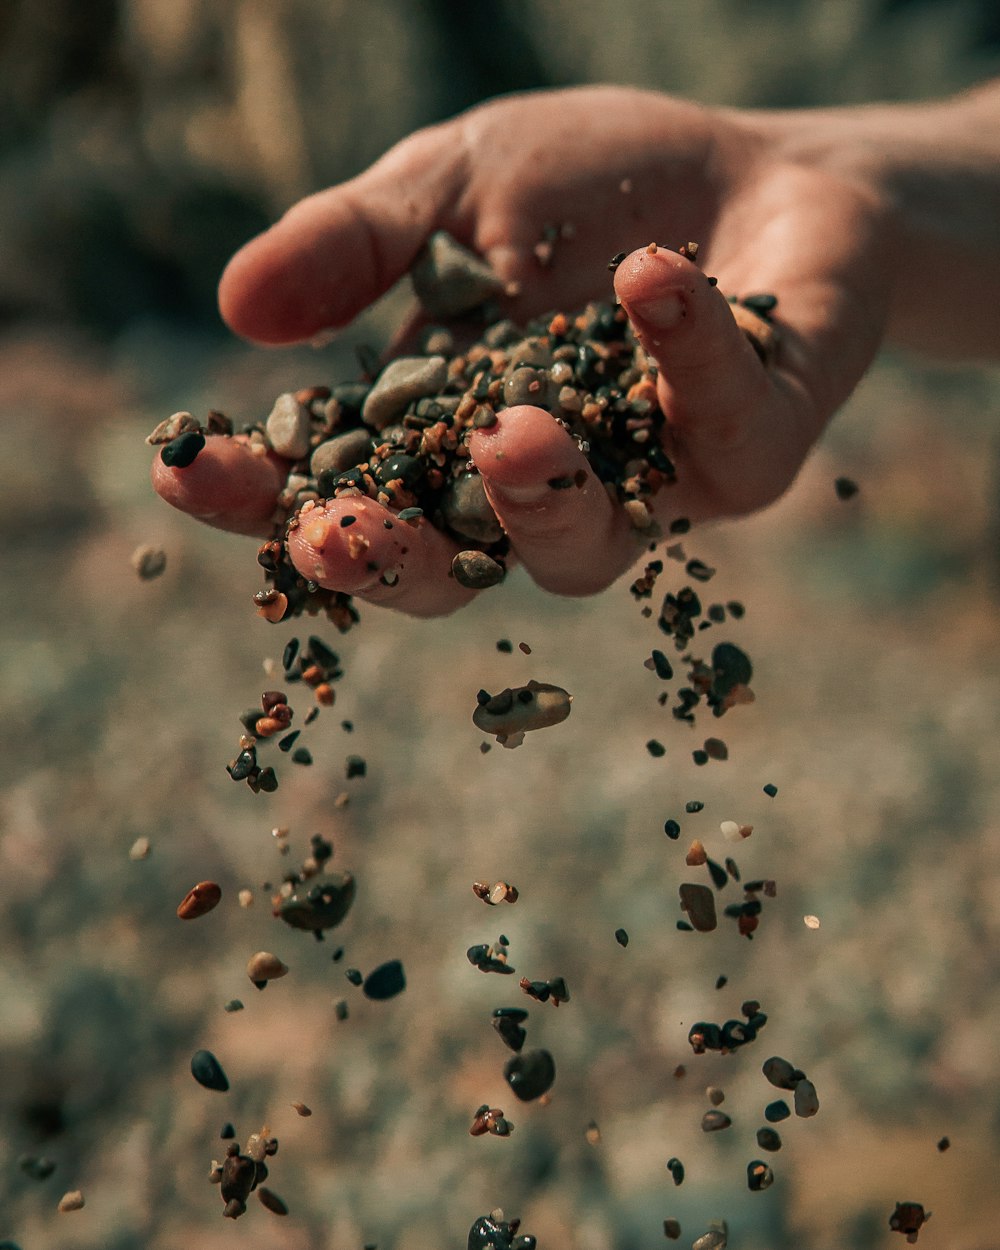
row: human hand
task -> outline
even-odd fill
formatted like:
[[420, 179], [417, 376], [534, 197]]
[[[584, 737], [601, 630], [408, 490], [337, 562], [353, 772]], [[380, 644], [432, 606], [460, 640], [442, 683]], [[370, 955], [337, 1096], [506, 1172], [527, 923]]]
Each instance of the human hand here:
[[[890, 277], [883, 206], [873, 190], [821, 167], [787, 159], [771, 128], [755, 126], [752, 114], [709, 110], [651, 93], [619, 88], [590, 88], [505, 98], [408, 138], [353, 181], [307, 198], [232, 258], [219, 286], [222, 315], [236, 332], [265, 344], [298, 341], [346, 324], [408, 270], [429, 234], [443, 228], [482, 255], [516, 294], [504, 301], [504, 313], [519, 322], [546, 308], [574, 309], [606, 293], [607, 257], [636, 246], [616, 271], [614, 286], [647, 352], [659, 365], [658, 395], [679, 480], [652, 501], [662, 521], [682, 516], [697, 520], [748, 512], [772, 502], [787, 488], [824, 425], [864, 372], [884, 332]], [[571, 437], [541, 408], [503, 409], [495, 426], [471, 434], [469, 450], [519, 560], [539, 584], [558, 593], [583, 594], [602, 589], [628, 568], [643, 549], [623, 510], [612, 503]], [[339, 528], [317, 547], [298, 537], [290, 544], [297, 567], [319, 583], [425, 616], [450, 610], [470, 596], [447, 575], [457, 544], [427, 523], [402, 535], [382, 529], [383, 510], [372, 501], [350, 500], [355, 526], [372, 544], [371, 564], [397, 563], [405, 541], [407, 575], [388, 587], [347, 556]], [[264, 534], [285, 472], [278, 457], [255, 455], [238, 440], [212, 438], [192, 467], [180, 470], [154, 463], [154, 485], [167, 500], [216, 526]], [[735, 322], [725, 294], [774, 293], [780, 341], [774, 362], [766, 368]], [[559, 240], [550, 266], [541, 265], [534, 250], [547, 226], [570, 222], [573, 237]], [[651, 239], [700, 242], [699, 266], [674, 252], [641, 247]], [[554, 491], [546, 483], [583, 470], [587, 479], [580, 490]], [[339, 499], [330, 505], [332, 519], [348, 509]]]

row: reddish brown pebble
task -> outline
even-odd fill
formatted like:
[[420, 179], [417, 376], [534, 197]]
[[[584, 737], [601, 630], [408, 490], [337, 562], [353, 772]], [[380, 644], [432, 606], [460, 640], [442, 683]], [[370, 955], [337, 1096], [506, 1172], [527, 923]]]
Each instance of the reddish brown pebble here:
[[184, 920], [198, 918], [207, 914], [217, 906], [221, 899], [222, 892], [219, 885], [210, 881], [205, 881], [196, 885], [189, 890], [177, 909], [177, 916]]
[[330, 684], [323, 682], [315, 688], [315, 696], [318, 702], [324, 706], [332, 706], [335, 699], [335, 692]]
[[301, 1102], [295, 1102], [291, 1104], [296, 1111], [298, 1115], [305, 1118], [312, 1115], [312, 1111], [309, 1106]]
[[911, 1202], [897, 1203], [895, 1210], [889, 1220], [889, 1229], [905, 1234], [908, 1244], [915, 1244], [918, 1239], [919, 1230], [931, 1217], [931, 1212], [926, 1212], [921, 1203]]
[[280, 721], [272, 717], [261, 717], [255, 722], [254, 731], [257, 737], [264, 738], [270, 737], [282, 731], [286, 726]]
[[697, 866], [704, 865], [707, 861], [707, 854], [703, 845], [700, 840], [694, 840], [691, 845], [686, 855], [685, 863], [689, 866]]
[[257, 607], [258, 614], [271, 623], [277, 623], [282, 620], [287, 610], [288, 604], [287, 596], [280, 592], [267, 592], [261, 599]]

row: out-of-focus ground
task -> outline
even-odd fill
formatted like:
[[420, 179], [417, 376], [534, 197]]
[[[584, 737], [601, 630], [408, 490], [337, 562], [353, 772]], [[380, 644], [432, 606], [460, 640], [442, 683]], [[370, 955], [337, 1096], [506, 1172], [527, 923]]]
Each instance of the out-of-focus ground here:
[[[499, 1203], [549, 1250], [648, 1250], [676, 1216], [686, 1245], [720, 1216], [738, 1250], [836, 1250], [905, 1244], [886, 1225], [896, 1200], [918, 1200], [934, 1213], [919, 1242], [933, 1250], [988, 1250], [1000, 1243], [998, 981], [1000, 377], [884, 357], [852, 400], [786, 499], [763, 516], [692, 535], [686, 549], [719, 569], [705, 599], [743, 599], [748, 615], [726, 633], [754, 656], [757, 702], [690, 732], [656, 705], [660, 685], [642, 662], [663, 639], [620, 584], [593, 602], [547, 599], [519, 574], [455, 619], [419, 623], [372, 611], [337, 646], [346, 670], [335, 704], [306, 732], [313, 768], [283, 763], [279, 792], [256, 797], [226, 776], [243, 710], [276, 681], [261, 668], [299, 628], [264, 624], [249, 602], [259, 584], [250, 543], [195, 527], [151, 496], [144, 433], [176, 408], [260, 417], [279, 391], [354, 375], [349, 343], [389, 332], [394, 305], [325, 352], [264, 353], [230, 342], [212, 322], [212, 285], [227, 254], [293, 197], [358, 169], [406, 130], [504, 87], [610, 79], [663, 87], [712, 102], [781, 104], [910, 97], [957, 88], [996, 68], [1000, 31], [988, 5], [919, 3], [539, 5], [228, 3], [126, 1], [92, 6], [13, 4], [0, 25], [5, 107], [0, 156], [0, 413], [3, 419], [3, 752], [0, 758], [0, 1233], [26, 1250], [206, 1250], [238, 1244], [281, 1250], [445, 1250], [462, 1245], [471, 1220]], [[711, 936], [677, 932], [676, 885], [705, 874], [682, 864], [691, 837], [779, 886], [751, 943], [727, 920]], [[328, 835], [360, 884], [352, 915], [323, 945], [272, 920], [265, 889], [306, 854], [311, 833]], [[566, 724], [485, 756], [470, 719], [476, 692], [535, 678], [565, 685], [576, 698]], [[281, 1141], [270, 1182], [292, 1210], [281, 1220], [257, 1204], [234, 1226], [205, 1178], [228, 1119], [242, 1141], [266, 1120]], [[501, 1078], [507, 1054], [488, 1022], [494, 1006], [529, 1005], [529, 1044], [551, 1049], [559, 1071], [551, 1106], [518, 1105]], [[763, 1157], [753, 1138], [773, 1091], [759, 1068], [774, 1053], [808, 1070], [823, 1103], [816, 1119], [786, 1121], [781, 1152]], [[519, 976], [566, 976], [573, 1000], [558, 1010], [523, 999], [512, 980], [475, 972], [464, 950], [505, 932]], [[757, 1042], [735, 1055], [692, 1057], [685, 1037], [693, 1020], [730, 1018], [753, 996], [771, 1018]], [[402, 958], [409, 988], [389, 1003], [367, 1002], [342, 972]], [[189, 886], [208, 877], [224, 887], [221, 907], [185, 925], [174, 910]], [[215, 1051], [233, 1083], [226, 1096], [196, 1086], [187, 1065], [198, 1047]], [[278, 952], [291, 974], [258, 994], [243, 967], [258, 948]], [[466, 1134], [482, 1102], [503, 1108], [516, 1127], [509, 1141]], [[522, 892], [516, 906], [486, 909], [469, 889], [475, 878], [510, 879]], [[720, 1135], [700, 1132], [706, 1085], [722, 1085], [734, 1126]], [[128, 560], [142, 542], [167, 549], [165, 576], [141, 583]], [[696, 769], [689, 754], [711, 732], [726, 738], [731, 759]], [[767, 1193], [747, 1193], [744, 1165], [767, 1156], [778, 1179]], [[24, 1152], [55, 1159], [55, 1175], [39, 1183], [17, 1168]], [[725, 818], [755, 825], [735, 852], [718, 832]], [[57, 1215], [59, 1195], [79, 1186], [87, 1207]], [[345, 782], [346, 754], [364, 755], [369, 776]], [[836, 475], [860, 482], [854, 501], [835, 499]], [[497, 653], [497, 638], [530, 643], [532, 655]], [[281, 858], [270, 831], [287, 825], [293, 854]], [[664, 1169], [673, 1154], [688, 1168], [680, 1189]], [[148, 860], [128, 859], [137, 836], [152, 842]], [[668, 816], [683, 824], [677, 844], [662, 835]]]

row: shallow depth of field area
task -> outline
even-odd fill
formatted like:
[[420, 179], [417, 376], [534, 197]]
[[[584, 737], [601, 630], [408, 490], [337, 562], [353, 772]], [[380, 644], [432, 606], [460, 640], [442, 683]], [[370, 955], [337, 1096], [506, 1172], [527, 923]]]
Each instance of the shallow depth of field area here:
[[[547, 598], [520, 573], [447, 621], [417, 622], [363, 607], [361, 624], [344, 638], [322, 623], [269, 625], [254, 614], [254, 543], [197, 527], [152, 496], [144, 435], [176, 409], [259, 419], [279, 392], [355, 376], [354, 345], [386, 342], [406, 302], [393, 297], [331, 347], [266, 353], [232, 341], [215, 319], [214, 284], [228, 254], [299, 195], [355, 172], [409, 130], [504, 89], [609, 80], [662, 88], [713, 103], [779, 106], [908, 98], [954, 90], [997, 70], [1000, 31], [988, 5], [884, 2], [540, 4], [339, 3], [145, 0], [41, 6], [21, 0], [0, 23], [0, 417], [3, 421], [0, 832], [0, 1235], [24, 1250], [363, 1250], [461, 1250], [473, 1219], [499, 1205], [547, 1250], [639, 1250], [690, 1243], [716, 1219], [728, 1220], [730, 1250], [859, 1250], [906, 1245], [887, 1225], [896, 1201], [919, 1201], [934, 1215], [918, 1242], [930, 1250], [988, 1250], [1000, 1240], [997, 1155], [1000, 730], [1000, 374], [883, 355], [784, 499], [763, 515], [687, 535], [684, 550], [718, 570], [703, 598], [745, 603], [744, 620], [714, 629], [753, 656], [755, 703], [689, 729], [656, 703], [661, 684], [642, 662], [666, 641], [620, 583], [592, 602]], [[227, 777], [244, 710], [281, 681], [267, 672], [290, 637], [319, 633], [342, 657], [336, 700], [303, 735], [313, 766], [281, 761], [278, 793], [256, 795]], [[273, 919], [267, 888], [303, 859], [316, 832], [335, 843], [331, 867], [356, 874], [359, 894], [348, 919], [322, 943]], [[752, 942], [725, 918], [713, 934], [678, 932], [677, 885], [707, 878], [683, 859], [695, 837], [717, 861], [734, 855], [744, 879], [776, 879]], [[570, 719], [504, 752], [471, 725], [477, 693], [537, 678], [574, 694]], [[266, 1123], [281, 1142], [268, 1183], [291, 1208], [281, 1219], [254, 1200], [234, 1224], [207, 1178], [226, 1121], [241, 1142]], [[529, 1046], [550, 1049], [558, 1066], [551, 1105], [518, 1104], [501, 1076], [509, 1053], [489, 1023], [497, 1006], [528, 1007]], [[765, 1104], [781, 1096], [760, 1073], [769, 1055], [786, 1056], [816, 1083], [820, 1114], [777, 1124], [784, 1146], [771, 1156], [755, 1144]], [[770, 1017], [757, 1042], [732, 1055], [691, 1055], [689, 1025], [735, 1017], [750, 998]], [[370, 1002], [344, 976], [397, 957], [408, 988], [390, 1002]], [[478, 973], [464, 952], [504, 933], [516, 977]], [[193, 923], [175, 917], [186, 890], [206, 878], [222, 885], [222, 905]], [[195, 1084], [188, 1063], [200, 1047], [218, 1055], [233, 1087], [224, 1095]], [[566, 977], [573, 999], [558, 1008], [522, 996], [518, 978]], [[244, 967], [261, 948], [281, 956], [290, 974], [258, 993]], [[467, 1133], [479, 1105], [501, 1106], [516, 1128], [508, 1139]], [[129, 562], [140, 543], [166, 549], [167, 572], [144, 583]], [[470, 889], [477, 878], [516, 884], [517, 904], [486, 907]], [[722, 1087], [732, 1128], [703, 1134], [707, 1086]], [[711, 734], [726, 739], [730, 759], [696, 768], [690, 754]], [[760, 1157], [775, 1169], [773, 1187], [750, 1194], [745, 1164]], [[755, 826], [735, 849], [718, 830], [727, 819]], [[18, 1166], [24, 1155], [56, 1162], [44, 1181]], [[682, 585], [683, 565], [668, 562], [657, 592]], [[87, 1206], [58, 1214], [60, 1196], [79, 1187]], [[367, 776], [346, 779], [347, 755], [365, 758]], [[853, 500], [836, 498], [838, 476], [860, 484]], [[681, 1241], [664, 1242], [664, 1219], [680, 1220]], [[665, 1168], [671, 1155], [686, 1165], [680, 1188]], [[296, 725], [312, 704], [296, 686]], [[288, 828], [286, 858], [271, 830]]]

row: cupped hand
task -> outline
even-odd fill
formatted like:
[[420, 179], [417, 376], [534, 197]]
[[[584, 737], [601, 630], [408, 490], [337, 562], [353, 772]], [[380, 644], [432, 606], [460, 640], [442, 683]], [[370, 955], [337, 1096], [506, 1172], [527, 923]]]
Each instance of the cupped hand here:
[[[507, 97], [409, 137], [356, 179], [303, 200], [232, 259], [219, 284], [222, 315], [235, 332], [260, 343], [289, 344], [345, 325], [407, 272], [430, 233], [442, 228], [486, 258], [512, 293], [503, 312], [518, 322], [551, 308], [569, 311], [609, 294], [607, 262], [614, 253], [631, 252], [614, 274], [614, 288], [648, 353], [659, 365], [658, 396], [679, 481], [654, 498], [660, 519], [705, 519], [754, 511], [783, 494], [829, 418], [863, 375], [884, 333], [893, 259], [886, 210], [874, 190], [824, 164], [784, 155], [780, 125], [758, 125], [754, 113], [707, 109], [652, 93], [608, 86]], [[613, 505], [571, 437], [541, 408], [503, 409], [495, 426], [472, 433], [469, 450], [518, 558], [541, 586], [561, 594], [587, 594], [604, 588], [628, 568], [644, 549], [622, 509]], [[471, 597], [447, 575], [457, 546], [427, 523], [387, 529], [388, 513], [369, 501], [347, 529], [339, 517], [359, 510], [343, 499], [332, 501], [319, 545], [297, 538], [291, 550], [300, 571], [323, 584], [420, 615], [449, 611]], [[153, 485], [169, 501], [215, 526], [266, 534], [281, 468], [235, 440], [211, 438], [191, 468], [179, 470], [154, 462]], [[735, 322], [726, 295], [776, 294], [777, 354], [766, 367]], [[389, 585], [372, 573], [371, 545], [406, 573]], [[651, 240], [673, 246], [692, 239], [701, 245], [697, 264], [667, 248], [646, 249]], [[344, 558], [348, 534], [369, 542], [364, 562]], [[548, 265], [535, 252], [553, 226], [562, 228]], [[586, 474], [580, 490], [552, 491], [550, 478]]]

